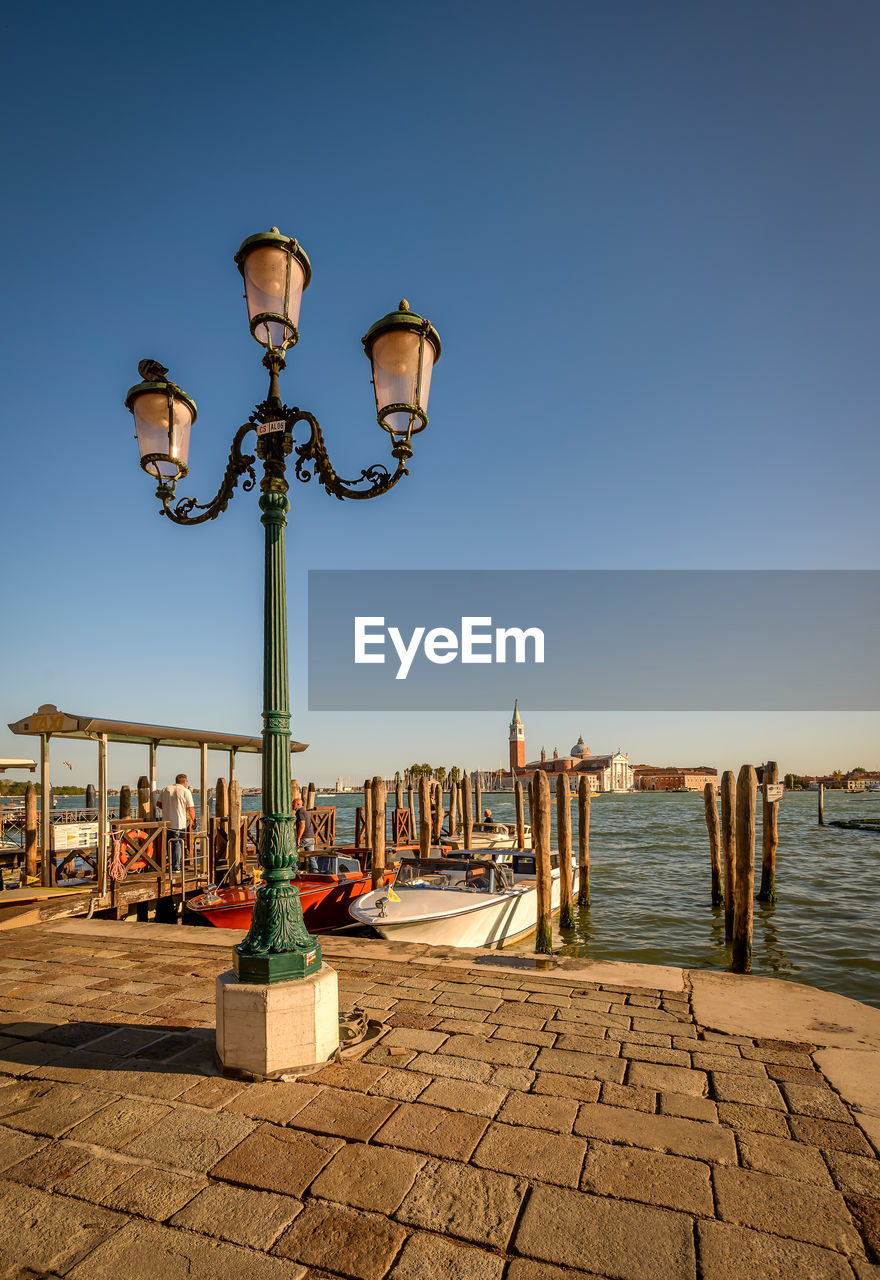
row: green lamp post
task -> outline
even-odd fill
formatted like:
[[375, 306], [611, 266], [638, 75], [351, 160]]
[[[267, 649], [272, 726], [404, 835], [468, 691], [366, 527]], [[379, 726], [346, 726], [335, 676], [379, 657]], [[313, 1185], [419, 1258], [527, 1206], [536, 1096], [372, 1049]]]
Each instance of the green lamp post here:
[[[273, 229], [245, 239], [234, 258], [243, 279], [251, 334], [266, 351], [262, 362], [270, 374], [268, 394], [234, 435], [224, 478], [215, 497], [206, 504], [175, 496], [177, 481], [186, 476], [190, 434], [197, 417], [196, 403], [167, 376], [169, 370], [154, 360], [142, 360], [137, 368], [143, 380], [129, 390], [124, 401], [134, 418], [142, 468], [156, 479], [162, 514], [181, 525], [196, 525], [215, 518], [225, 510], [241, 477], [244, 491], [256, 487], [256, 460], [263, 462], [259, 504], [265, 529], [262, 795], [264, 812], [258, 848], [264, 880], [257, 893], [250, 932], [234, 949], [233, 968], [240, 982], [266, 984], [307, 977], [321, 968], [321, 946], [305, 927], [297, 888], [290, 882], [298, 861], [291, 804], [288, 660], [284, 534], [289, 508], [286, 458], [295, 451], [295, 476], [305, 483], [315, 476], [326, 491], [340, 500], [372, 498], [389, 491], [407, 471], [412, 435], [424, 429], [432, 369], [441, 352], [440, 338], [431, 323], [411, 311], [406, 301], [371, 327], [362, 341], [371, 364], [378, 424], [392, 436], [393, 471], [378, 463], [364, 469], [355, 481], [342, 480], [332, 468], [318, 421], [311, 413], [283, 405], [277, 382], [288, 350], [297, 343], [300, 303], [311, 278], [310, 260], [297, 242]], [[310, 430], [304, 444], [295, 445], [294, 428], [302, 421]], [[256, 456], [242, 451], [248, 433], [256, 432]]]

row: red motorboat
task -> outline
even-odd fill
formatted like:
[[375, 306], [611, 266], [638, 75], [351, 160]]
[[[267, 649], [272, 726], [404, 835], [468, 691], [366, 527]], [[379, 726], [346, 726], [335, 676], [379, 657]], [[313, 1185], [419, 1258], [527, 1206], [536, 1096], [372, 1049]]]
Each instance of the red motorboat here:
[[[324, 932], [353, 922], [348, 908], [356, 898], [372, 889], [371, 871], [362, 850], [313, 855], [308, 856], [308, 869], [295, 874], [290, 881], [298, 887], [306, 927], [313, 932]], [[209, 888], [205, 893], [187, 900], [187, 909], [200, 915], [215, 927], [245, 930], [250, 928], [255, 897], [260, 881], [249, 885], [229, 887], [225, 889]], [[400, 850], [388, 849], [388, 863], [382, 883], [389, 884], [394, 880]]]

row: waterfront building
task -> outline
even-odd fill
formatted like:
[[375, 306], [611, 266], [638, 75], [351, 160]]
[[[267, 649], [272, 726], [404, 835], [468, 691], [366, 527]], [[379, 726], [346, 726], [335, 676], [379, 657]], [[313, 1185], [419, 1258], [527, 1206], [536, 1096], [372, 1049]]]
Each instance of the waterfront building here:
[[548, 758], [546, 750], [542, 747], [540, 759], [526, 762], [524, 726], [518, 710], [518, 703], [515, 703], [509, 734], [509, 772], [502, 777], [502, 782], [511, 785], [515, 779], [527, 781], [539, 771], [551, 775], [566, 774], [574, 787], [578, 786], [581, 775], [587, 777], [591, 792], [600, 793], [610, 792], [617, 793], [633, 790], [633, 769], [629, 757], [619, 749], [613, 753], [594, 755], [585, 743], [582, 734], [566, 756], [554, 748], [552, 757]]
[[693, 767], [673, 766], [660, 767], [646, 765], [634, 767], [634, 789], [645, 791], [702, 791], [708, 782], [717, 787], [718, 775], [717, 769], [702, 765]]
[[867, 790], [876, 790], [880, 784], [880, 773], [872, 771], [850, 771], [845, 778], [847, 792], [863, 792]]

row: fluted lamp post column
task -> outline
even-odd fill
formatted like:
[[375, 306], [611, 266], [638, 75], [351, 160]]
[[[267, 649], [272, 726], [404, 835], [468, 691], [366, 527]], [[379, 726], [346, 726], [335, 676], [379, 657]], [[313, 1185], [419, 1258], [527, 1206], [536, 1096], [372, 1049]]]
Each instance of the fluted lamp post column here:
[[[244, 491], [257, 487], [256, 460], [262, 461], [259, 504], [265, 530], [262, 796], [263, 812], [259, 848], [263, 880], [256, 895], [251, 927], [245, 939], [233, 948], [233, 969], [218, 979], [217, 1016], [218, 1057], [227, 1071], [254, 1077], [271, 1077], [329, 1058], [338, 1046], [338, 1008], [335, 973], [323, 964], [320, 943], [305, 927], [298, 890], [291, 881], [297, 862], [290, 784], [290, 726], [284, 533], [289, 507], [286, 459], [294, 452], [294, 475], [304, 483], [315, 477], [326, 492], [339, 499], [368, 499], [388, 492], [408, 470], [412, 436], [425, 428], [431, 373], [442, 348], [435, 328], [403, 302], [370, 328], [362, 341], [371, 365], [378, 424], [390, 434], [394, 470], [378, 463], [364, 469], [356, 480], [342, 480], [332, 467], [318, 420], [309, 412], [282, 403], [278, 380], [288, 351], [297, 343], [300, 302], [312, 276], [309, 259], [298, 243], [275, 229], [246, 238], [234, 258], [243, 278], [251, 334], [266, 351], [262, 361], [269, 374], [268, 394], [234, 434], [224, 478], [215, 497], [206, 504], [175, 496], [178, 481], [187, 475], [190, 434], [197, 417], [196, 405], [156, 360], [142, 360], [137, 368], [143, 380], [129, 390], [124, 402], [134, 417], [142, 468], [156, 479], [162, 515], [179, 524], [196, 526], [224, 512], [240, 479]], [[255, 455], [243, 452], [244, 439], [253, 431], [257, 436]], [[299, 445], [293, 435], [300, 422], [308, 429]]]

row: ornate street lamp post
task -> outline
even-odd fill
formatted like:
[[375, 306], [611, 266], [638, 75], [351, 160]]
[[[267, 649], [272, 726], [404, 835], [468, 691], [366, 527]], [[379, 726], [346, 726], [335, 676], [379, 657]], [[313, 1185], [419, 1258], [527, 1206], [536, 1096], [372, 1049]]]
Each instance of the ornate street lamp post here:
[[[259, 844], [263, 881], [257, 893], [250, 932], [234, 949], [233, 967], [239, 983], [274, 983], [311, 976], [322, 967], [320, 944], [305, 928], [298, 891], [289, 881], [298, 861], [291, 804], [288, 662], [284, 534], [289, 507], [286, 459], [294, 450], [296, 478], [306, 483], [314, 475], [327, 492], [341, 500], [373, 498], [390, 490], [407, 471], [412, 436], [427, 426], [427, 405], [432, 369], [441, 352], [440, 338], [430, 323], [410, 310], [406, 301], [370, 328], [362, 341], [371, 364], [378, 424], [392, 436], [393, 471], [378, 463], [364, 469], [356, 481], [342, 480], [332, 468], [318, 421], [311, 413], [282, 404], [277, 378], [285, 366], [285, 354], [297, 342], [300, 302], [312, 276], [308, 257], [297, 242], [274, 229], [246, 238], [234, 258], [243, 277], [251, 335], [266, 349], [262, 362], [269, 373], [269, 393], [234, 435], [224, 478], [215, 497], [206, 504], [175, 496], [177, 481], [186, 475], [190, 433], [198, 412], [194, 401], [167, 377], [168, 370], [154, 360], [143, 360], [137, 368], [143, 380], [129, 390], [124, 402], [134, 416], [142, 468], [156, 478], [162, 514], [181, 525], [196, 525], [215, 518], [226, 508], [241, 477], [244, 491], [256, 487], [256, 457], [263, 463], [259, 502], [265, 534], [262, 797], [264, 813]], [[296, 446], [293, 431], [300, 421], [309, 425], [309, 439]], [[256, 456], [243, 452], [243, 442], [250, 432], [257, 433]]]

